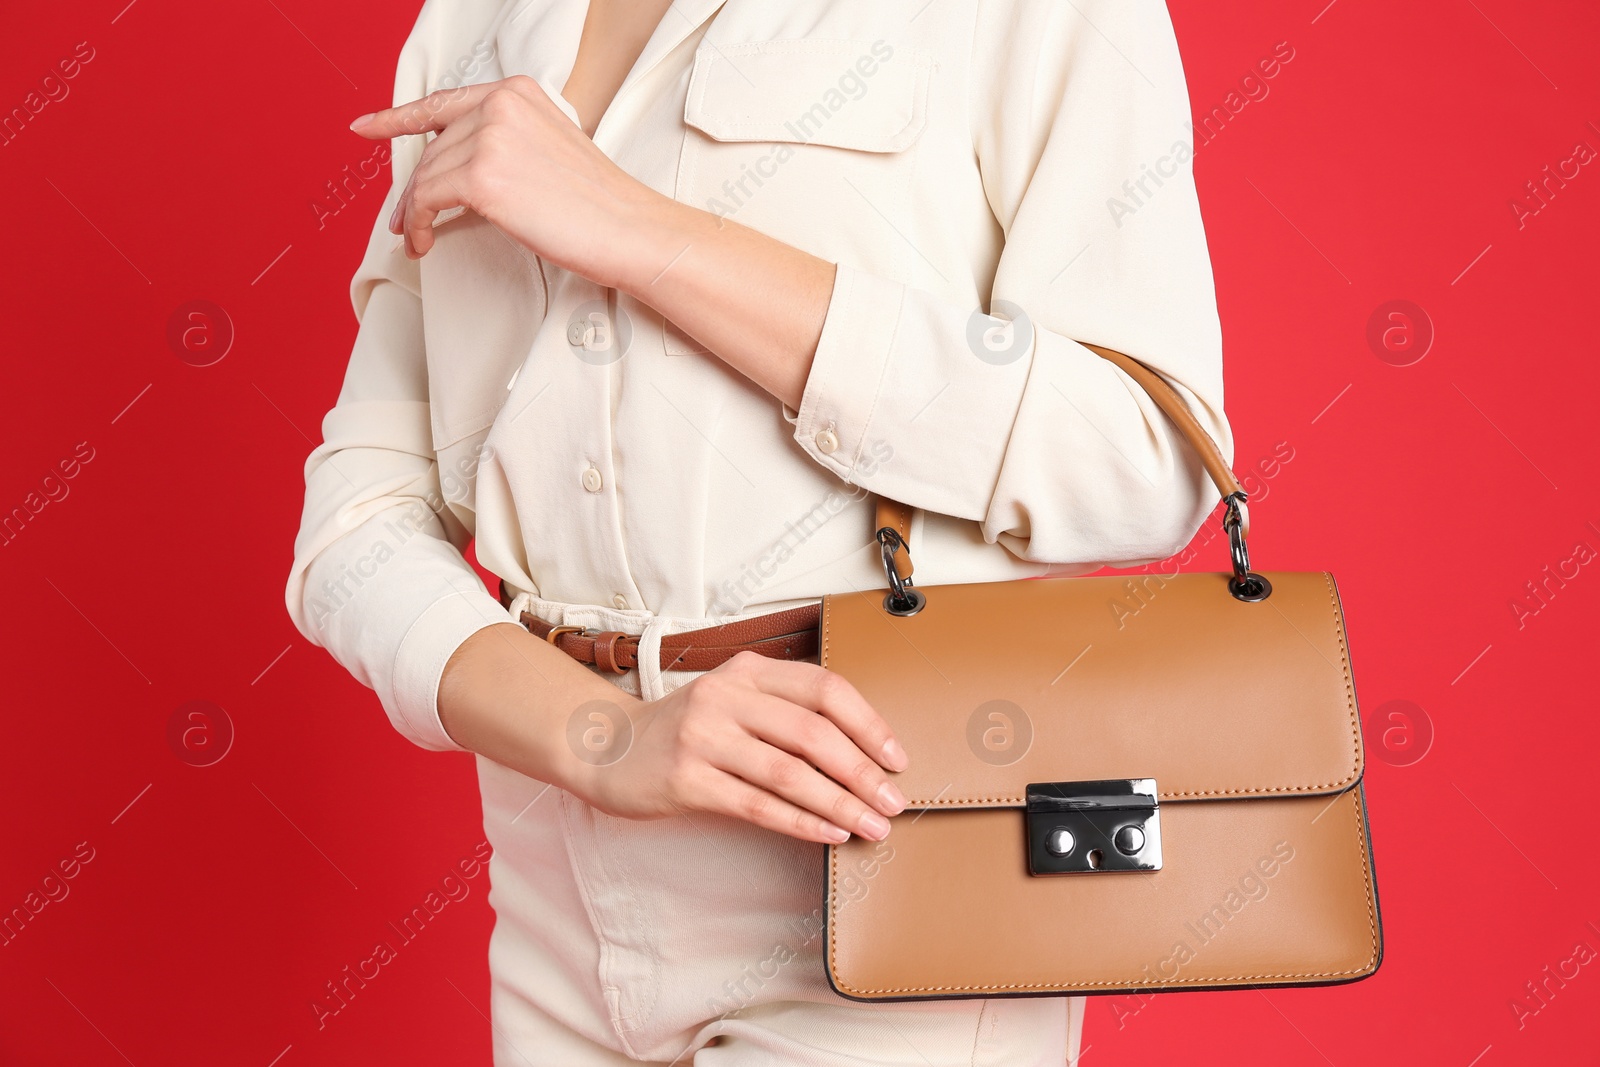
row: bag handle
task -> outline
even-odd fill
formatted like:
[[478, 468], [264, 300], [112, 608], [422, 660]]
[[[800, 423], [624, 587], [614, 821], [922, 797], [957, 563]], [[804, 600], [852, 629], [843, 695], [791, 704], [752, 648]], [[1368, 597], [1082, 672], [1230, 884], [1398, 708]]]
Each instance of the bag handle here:
[[[1222, 522], [1229, 535], [1234, 574], [1229, 583], [1229, 590], [1238, 600], [1259, 601], [1270, 595], [1271, 585], [1265, 578], [1251, 571], [1245, 540], [1249, 532], [1247, 495], [1215, 442], [1195, 417], [1185, 401], [1160, 374], [1136, 359], [1118, 351], [1085, 342], [1079, 342], [1123, 370], [1148, 393], [1198, 455], [1227, 507]], [[885, 571], [892, 592], [885, 598], [885, 608], [896, 615], [911, 615], [923, 605], [924, 597], [911, 588], [913, 568], [907, 546], [912, 508], [879, 495], [875, 508], [875, 537], [882, 549]]]

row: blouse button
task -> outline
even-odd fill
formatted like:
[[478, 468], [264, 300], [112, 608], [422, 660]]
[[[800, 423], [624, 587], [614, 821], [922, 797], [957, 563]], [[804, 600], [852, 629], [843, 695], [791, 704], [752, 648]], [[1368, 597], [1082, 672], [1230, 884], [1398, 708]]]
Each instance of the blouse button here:
[[816, 434], [815, 441], [818, 450], [825, 454], [831, 454], [837, 450], [840, 442], [835, 432], [831, 429], [825, 429]]
[[581, 478], [583, 487], [590, 492], [599, 492], [603, 485], [603, 480], [599, 471], [592, 466], [583, 471]]
[[628, 599], [624, 594], [618, 593], [613, 596], [612, 601], [613, 605], [620, 609], [624, 609], [628, 607]]

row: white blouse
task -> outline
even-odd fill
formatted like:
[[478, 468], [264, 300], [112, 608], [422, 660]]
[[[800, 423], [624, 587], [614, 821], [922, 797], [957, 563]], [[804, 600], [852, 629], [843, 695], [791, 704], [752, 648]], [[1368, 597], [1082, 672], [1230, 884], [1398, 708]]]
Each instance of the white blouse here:
[[[421, 135], [394, 141], [392, 185], [351, 288], [359, 329], [342, 390], [306, 467], [307, 493], [286, 600], [297, 627], [376, 691], [397, 730], [426, 749], [462, 750], [441, 728], [434, 698], [451, 653], [478, 628], [514, 619], [462, 557], [466, 544], [527, 603], [634, 633], [675, 631], [803, 604], [829, 592], [883, 587], [871, 493], [917, 508], [909, 542], [919, 585], [997, 580], [1153, 562], [1182, 549], [1216, 502], [1199, 462], [1144, 391], [1079, 340], [1127, 352], [1166, 375], [1231, 459], [1213, 278], [1190, 164], [1189, 98], [1171, 23], [1162, 0], [676, 0], [604, 115], [593, 139], [622, 168], [655, 190], [742, 223], [837, 264], [830, 304], [798, 412], [780, 404], [643, 303], [541, 261], [472, 212], [446, 213], [427, 256], [411, 262], [384, 224], [424, 145]], [[576, 123], [560, 91], [574, 62], [586, 5], [569, 0], [427, 0], [397, 62], [395, 104], [437, 88], [528, 73]]]

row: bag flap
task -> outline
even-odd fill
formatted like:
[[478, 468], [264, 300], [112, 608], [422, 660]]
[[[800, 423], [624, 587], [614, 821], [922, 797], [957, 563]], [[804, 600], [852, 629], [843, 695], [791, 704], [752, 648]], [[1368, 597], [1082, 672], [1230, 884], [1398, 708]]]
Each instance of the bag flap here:
[[899, 152], [913, 143], [926, 125], [927, 99], [933, 60], [927, 53], [881, 41], [796, 39], [751, 42], [700, 48], [695, 55], [685, 106], [685, 122], [717, 140], [808, 143], [875, 152]]
[[820, 664], [846, 677], [889, 722], [909, 754], [909, 769], [893, 777], [913, 807], [1023, 807], [1028, 783], [1153, 777], [1161, 802], [1343, 792], [1359, 781], [1362, 765], [1361, 736], [1340, 604], [1331, 574], [1266, 572], [1274, 591], [1262, 602], [1241, 602], [1228, 593], [1226, 573], [1049, 578], [922, 588], [927, 606], [907, 618], [886, 613], [881, 589], [826, 596], [822, 605]]

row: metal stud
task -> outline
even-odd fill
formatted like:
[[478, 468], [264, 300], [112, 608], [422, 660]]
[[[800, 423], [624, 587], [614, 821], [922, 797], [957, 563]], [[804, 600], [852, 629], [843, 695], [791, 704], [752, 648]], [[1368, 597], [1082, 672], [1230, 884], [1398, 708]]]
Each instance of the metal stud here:
[[1046, 839], [1046, 846], [1052, 854], [1063, 856], [1070, 854], [1075, 846], [1075, 838], [1069, 830], [1063, 827], [1058, 827], [1049, 832]]

